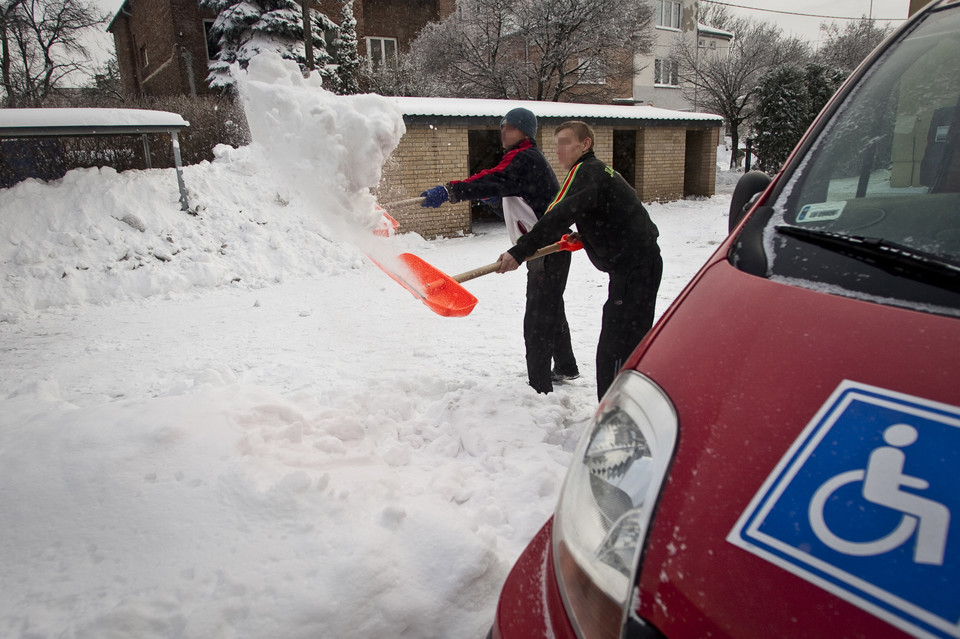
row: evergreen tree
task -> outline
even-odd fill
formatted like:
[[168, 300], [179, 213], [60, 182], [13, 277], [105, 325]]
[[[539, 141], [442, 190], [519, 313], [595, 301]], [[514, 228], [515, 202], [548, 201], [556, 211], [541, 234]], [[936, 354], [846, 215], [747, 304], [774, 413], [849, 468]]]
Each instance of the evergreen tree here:
[[332, 51], [333, 45], [339, 37], [339, 27], [329, 18], [324, 14], [311, 9], [311, 28], [314, 45], [314, 67], [322, 75], [324, 87], [331, 91], [335, 91], [338, 80], [336, 76], [336, 66]]
[[357, 23], [353, 11], [353, 0], [348, 0], [343, 3], [341, 14], [341, 19], [337, 33], [337, 37], [332, 44], [332, 55], [334, 68], [333, 77], [333, 87], [335, 92], [339, 94], [355, 94], [360, 92], [359, 77], [362, 67], [362, 62], [359, 55], [356, 28]]
[[760, 97], [757, 106], [757, 119], [754, 127], [756, 135], [756, 153], [760, 169], [768, 173], [775, 173], [783, 164], [809, 124], [811, 111], [806, 88], [806, 73], [796, 66], [785, 66], [773, 70], [762, 78], [757, 93]]
[[[217, 39], [220, 50], [215, 60], [210, 61], [207, 80], [211, 87], [230, 88], [235, 82], [229, 71], [231, 65], [236, 63], [245, 70], [253, 56], [266, 51], [277, 51], [283, 58], [297, 61], [305, 72], [306, 65], [301, 5], [294, 0], [199, 0], [200, 7], [217, 11], [218, 16], [210, 32], [210, 37]], [[314, 11], [311, 16], [314, 54], [318, 67], [324, 69], [331, 62], [323, 40], [324, 31], [337, 28], [327, 17]]]
[[830, 68], [820, 62], [813, 62], [806, 65], [805, 69], [806, 77], [806, 85], [808, 96], [808, 126], [816, 117], [845, 79], [847, 74], [840, 70]]

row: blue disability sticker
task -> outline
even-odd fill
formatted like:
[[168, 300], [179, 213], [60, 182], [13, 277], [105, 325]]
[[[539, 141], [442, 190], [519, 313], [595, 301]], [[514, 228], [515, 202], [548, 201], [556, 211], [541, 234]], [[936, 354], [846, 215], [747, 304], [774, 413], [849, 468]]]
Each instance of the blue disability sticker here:
[[908, 633], [922, 637], [960, 637], [960, 538], [952, 526], [952, 515], [960, 512], [960, 408], [853, 382], [845, 381], [836, 389], [775, 468], [728, 536], [726, 540], [791, 572], [869, 612]]

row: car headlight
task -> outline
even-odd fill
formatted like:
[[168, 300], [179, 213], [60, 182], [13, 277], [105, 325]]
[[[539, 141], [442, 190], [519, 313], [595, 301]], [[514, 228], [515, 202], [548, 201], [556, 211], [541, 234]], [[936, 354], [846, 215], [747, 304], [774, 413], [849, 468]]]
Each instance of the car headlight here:
[[579, 636], [594, 637], [619, 637], [631, 604], [631, 589], [654, 508], [674, 450], [678, 429], [676, 411], [664, 392], [644, 375], [627, 370], [619, 376], [610, 388], [578, 445], [563, 487], [554, 520], [554, 560], [563, 599]]

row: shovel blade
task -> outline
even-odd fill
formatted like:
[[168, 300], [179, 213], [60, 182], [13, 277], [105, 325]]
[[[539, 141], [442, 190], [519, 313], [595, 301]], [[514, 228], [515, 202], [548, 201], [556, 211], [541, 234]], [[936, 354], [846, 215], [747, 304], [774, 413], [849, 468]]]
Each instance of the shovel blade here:
[[395, 258], [406, 268], [401, 272], [395, 272], [377, 263], [380, 268], [434, 312], [444, 317], [460, 317], [468, 315], [477, 303], [477, 298], [470, 293], [452, 278], [415, 255], [408, 253], [402, 253]]

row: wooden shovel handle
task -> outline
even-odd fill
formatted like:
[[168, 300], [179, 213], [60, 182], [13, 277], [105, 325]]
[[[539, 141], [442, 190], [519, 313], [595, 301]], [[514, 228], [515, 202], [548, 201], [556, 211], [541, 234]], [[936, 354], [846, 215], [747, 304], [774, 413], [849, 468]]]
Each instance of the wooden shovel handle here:
[[[465, 282], [487, 274], [495, 272], [499, 269], [501, 262], [497, 262], [473, 269], [469, 271], [453, 276], [452, 279], [459, 283]], [[525, 262], [539, 258], [565, 249], [562, 242], [557, 242], [540, 249], [524, 261]]]
[[414, 197], [416, 198], [411, 198], [388, 203], [380, 205], [385, 209], [389, 210], [393, 209], [402, 208], [408, 206], [421, 204], [426, 199], [423, 197]]

